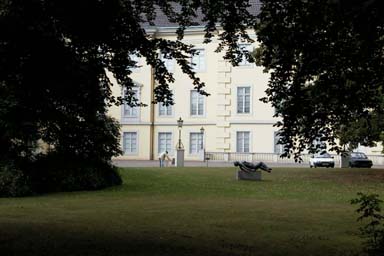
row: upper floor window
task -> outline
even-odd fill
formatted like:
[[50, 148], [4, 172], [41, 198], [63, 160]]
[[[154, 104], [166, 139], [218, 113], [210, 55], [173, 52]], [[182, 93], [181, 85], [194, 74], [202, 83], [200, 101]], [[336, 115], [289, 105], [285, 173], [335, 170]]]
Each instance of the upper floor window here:
[[171, 59], [167, 58], [162, 54], [161, 53], [160, 57], [162, 61], [163, 61], [165, 66], [169, 72], [175, 71], [174, 70], [174, 61], [171, 57]]
[[205, 58], [205, 50], [203, 49], [197, 49], [194, 55], [192, 56], [191, 61], [193, 70], [197, 72], [204, 71], [205, 71], [206, 67]]
[[204, 97], [206, 97], [202, 95], [198, 92], [194, 90], [192, 92], [191, 90], [190, 103], [190, 112], [191, 116], [200, 116], [204, 115]]
[[322, 152], [326, 150], [327, 146], [327, 145], [324, 139], [321, 139], [321, 137], [318, 137], [314, 140], [313, 140], [312, 144], [313, 148], [318, 149], [316, 150], [320, 150], [320, 152]]
[[137, 138], [137, 132], [124, 132], [123, 135], [123, 150], [124, 154], [133, 154], [137, 153], [137, 147], [138, 143]]
[[140, 68], [139, 64], [140, 58], [139, 60], [139, 55], [136, 53], [132, 54], [129, 55], [129, 56], [131, 60], [131, 61], [135, 62], [135, 66], [134, 67], [130, 67], [130, 70], [133, 72], [138, 72]]
[[199, 132], [200, 133], [190, 133], [190, 137], [189, 152], [191, 154], [197, 154], [203, 150], [203, 134]]
[[236, 143], [237, 147], [236, 148], [236, 152], [244, 153], [249, 152], [250, 152], [250, 132], [248, 131], [238, 131], [236, 135]]
[[[139, 116], [139, 107], [135, 106], [131, 107], [128, 103], [124, 103], [122, 106], [123, 110], [122, 112], [123, 118], [138, 118]], [[132, 91], [134, 93], [134, 97], [139, 100], [139, 89], [137, 88], [133, 88]], [[124, 89], [123, 97], [125, 97], [125, 91]]]
[[[173, 105], [168, 105], [167, 107], [164, 103], [160, 102], [158, 104], [158, 113], [159, 117], [169, 117], [173, 115]], [[173, 95], [173, 90], [172, 93]]]
[[250, 107], [251, 93], [251, 89], [248, 85], [247, 87], [237, 87], [237, 113], [242, 113], [240, 114], [246, 113], [250, 113]]
[[283, 100], [278, 101], [280, 102], [275, 102], [274, 111], [274, 115], [276, 115], [280, 114], [282, 109], [284, 108], [284, 105], [285, 101]]
[[170, 155], [172, 152], [172, 133], [170, 132], [161, 132], [159, 133], [158, 134], [158, 152], [159, 154], [167, 150]]
[[172, 116], [172, 105], [166, 106], [162, 103], [157, 104], [159, 105], [159, 116]]
[[[243, 55], [242, 58], [241, 63], [240, 61], [239, 66], [248, 66], [252, 64], [250, 63], [245, 55]], [[251, 51], [250, 47], [252, 46], [249, 44], [240, 44], [239, 47], [242, 51], [250, 52]]]

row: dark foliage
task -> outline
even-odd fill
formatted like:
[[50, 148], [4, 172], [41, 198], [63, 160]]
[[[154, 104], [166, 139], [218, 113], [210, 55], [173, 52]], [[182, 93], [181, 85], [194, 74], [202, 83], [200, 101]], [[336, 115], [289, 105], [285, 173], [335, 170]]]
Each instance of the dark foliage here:
[[73, 157], [73, 155], [67, 155], [54, 153], [43, 156], [27, 167], [30, 183], [33, 191], [40, 193], [63, 191], [90, 190], [94, 190], [116, 185], [122, 184], [121, 178], [116, 167], [107, 162], [103, 162], [98, 159], [85, 159], [81, 157]]
[[121, 178], [116, 167], [106, 162], [95, 161], [91, 163], [89, 159], [75, 158], [60, 154], [54, 154], [42, 155], [39, 159], [33, 162], [28, 162], [28, 166], [21, 165], [22, 170], [14, 168], [10, 165], [6, 165], [0, 169], [0, 197], [14, 197], [32, 195], [37, 193], [41, 193], [65, 191], [88, 190], [94, 190], [116, 185], [122, 184]]
[[322, 144], [313, 144], [314, 140], [326, 141], [332, 150], [341, 151], [341, 147], [336, 144], [338, 140], [345, 145], [359, 143], [370, 146], [379, 140], [380, 133], [383, 129], [383, 118], [384, 108], [383, 99], [384, 67], [383, 63], [384, 49], [384, 8], [383, 1], [375, 0], [348, 1], [336, 0], [264, 0], [256, 29], [261, 46], [255, 53], [257, 63], [263, 65], [271, 74], [267, 96], [261, 100], [271, 103], [276, 109], [276, 116], [282, 118], [277, 124], [280, 129], [281, 144], [285, 145], [284, 157], [294, 155], [297, 159], [303, 150], [307, 149], [311, 152], [318, 151]]
[[[119, 139], [119, 131], [118, 124], [111, 118], [105, 116], [96, 118], [91, 122], [87, 122], [72, 120], [71, 125], [67, 125], [61, 124], [61, 132], [53, 133], [45, 133], [45, 141], [52, 141], [49, 151], [44, 153], [31, 153], [31, 157], [17, 157], [16, 160], [7, 162], [3, 161], [3, 167], [0, 171], [0, 196], [23, 196], [38, 193], [55, 192], [60, 191], [93, 190], [115, 185], [120, 185], [122, 181], [116, 167], [111, 164], [111, 157], [120, 152], [118, 141]], [[66, 122], [63, 118], [60, 122]]]
[[17, 197], [24, 196], [32, 194], [32, 189], [29, 177], [22, 171], [16, 168], [10, 164], [0, 166], [0, 197]]
[[351, 204], [358, 204], [359, 208], [355, 211], [360, 214], [357, 221], [366, 221], [366, 225], [364, 227], [360, 228], [361, 236], [366, 239], [365, 242], [365, 250], [369, 255], [374, 256], [380, 256], [384, 255], [384, 217], [381, 212], [380, 204], [384, 202], [378, 198], [380, 197], [376, 194], [371, 194], [367, 195], [360, 192], [358, 194], [358, 198], [351, 200]]
[[[172, 95], [168, 85], [175, 80], [159, 57], [159, 53], [176, 60], [183, 72], [191, 78], [196, 89], [203, 95], [209, 95], [204, 90], [204, 84], [194, 73], [189, 59], [194, 52], [191, 45], [186, 45], [181, 41], [186, 26], [194, 25], [193, 21], [200, 12], [201, 20], [205, 25], [205, 38], [208, 43], [215, 33], [221, 41], [218, 50], [227, 50], [225, 57], [235, 63], [241, 60], [242, 52], [236, 47], [239, 40], [251, 41], [245, 31], [249, 27], [254, 27], [255, 19], [248, 13], [249, 3], [243, 0], [225, 1], [195, 0], [191, 1], [93, 0], [76, 1], [42, 0], [0, 0], [0, 162], [6, 165], [11, 165], [31, 179], [33, 190], [38, 191], [94, 189], [121, 182], [110, 163], [110, 159], [120, 153], [119, 147], [118, 124], [107, 117], [108, 106], [125, 102], [131, 106], [142, 105], [135, 99], [132, 88], [134, 84], [130, 76], [131, 70], [136, 64], [131, 55], [135, 54], [146, 59], [147, 64], [151, 65], [158, 85], [155, 89], [153, 103], [162, 102], [172, 104]], [[150, 37], [143, 26], [152, 25], [159, 11], [168, 17], [169, 21], [180, 25], [178, 31], [178, 40], [172, 41]], [[125, 97], [114, 97], [111, 92], [111, 83], [106, 71], [111, 72], [118, 82], [126, 90]], [[40, 142], [48, 144], [50, 153], [44, 157], [36, 153]], [[224, 30], [218, 34], [215, 25], [220, 25]], [[13, 179], [19, 181], [18, 172]]]

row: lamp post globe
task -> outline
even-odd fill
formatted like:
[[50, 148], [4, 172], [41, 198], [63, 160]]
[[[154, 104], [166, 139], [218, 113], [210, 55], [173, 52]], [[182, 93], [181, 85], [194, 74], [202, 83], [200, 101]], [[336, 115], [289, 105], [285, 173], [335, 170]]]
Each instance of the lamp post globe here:
[[180, 116], [179, 119], [177, 121], [178, 128], [181, 129], [183, 125], [183, 120]]

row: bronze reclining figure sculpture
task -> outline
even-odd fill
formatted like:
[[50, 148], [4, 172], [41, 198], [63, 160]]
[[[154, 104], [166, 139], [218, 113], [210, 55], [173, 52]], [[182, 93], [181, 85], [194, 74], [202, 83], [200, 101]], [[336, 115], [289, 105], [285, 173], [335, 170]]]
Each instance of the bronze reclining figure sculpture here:
[[235, 161], [234, 164], [234, 166], [239, 166], [239, 167], [242, 171], [249, 172], [254, 172], [260, 168], [262, 170], [270, 173], [272, 169], [268, 167], [265, 163], [261, 162], [254, 164], [250, 162], [244, 161], [238, 162], [240, 161]]

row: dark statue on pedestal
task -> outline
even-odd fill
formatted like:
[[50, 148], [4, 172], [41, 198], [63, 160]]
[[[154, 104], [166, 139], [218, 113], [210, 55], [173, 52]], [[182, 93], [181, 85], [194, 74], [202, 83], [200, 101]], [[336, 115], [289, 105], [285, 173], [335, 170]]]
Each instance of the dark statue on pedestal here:
[[254, 164], [250, 162], [244, 161], [238, 162], [240, 161], [235, 161], [234, 164], [234, 166], [239, 166], [239, 167], [241, 170], [249, 173], [256, 172], [256, 170], [260, 169], [262, 170], [270, 173], [272, 169], [268, 167], [265, 163], [261, 162]]

